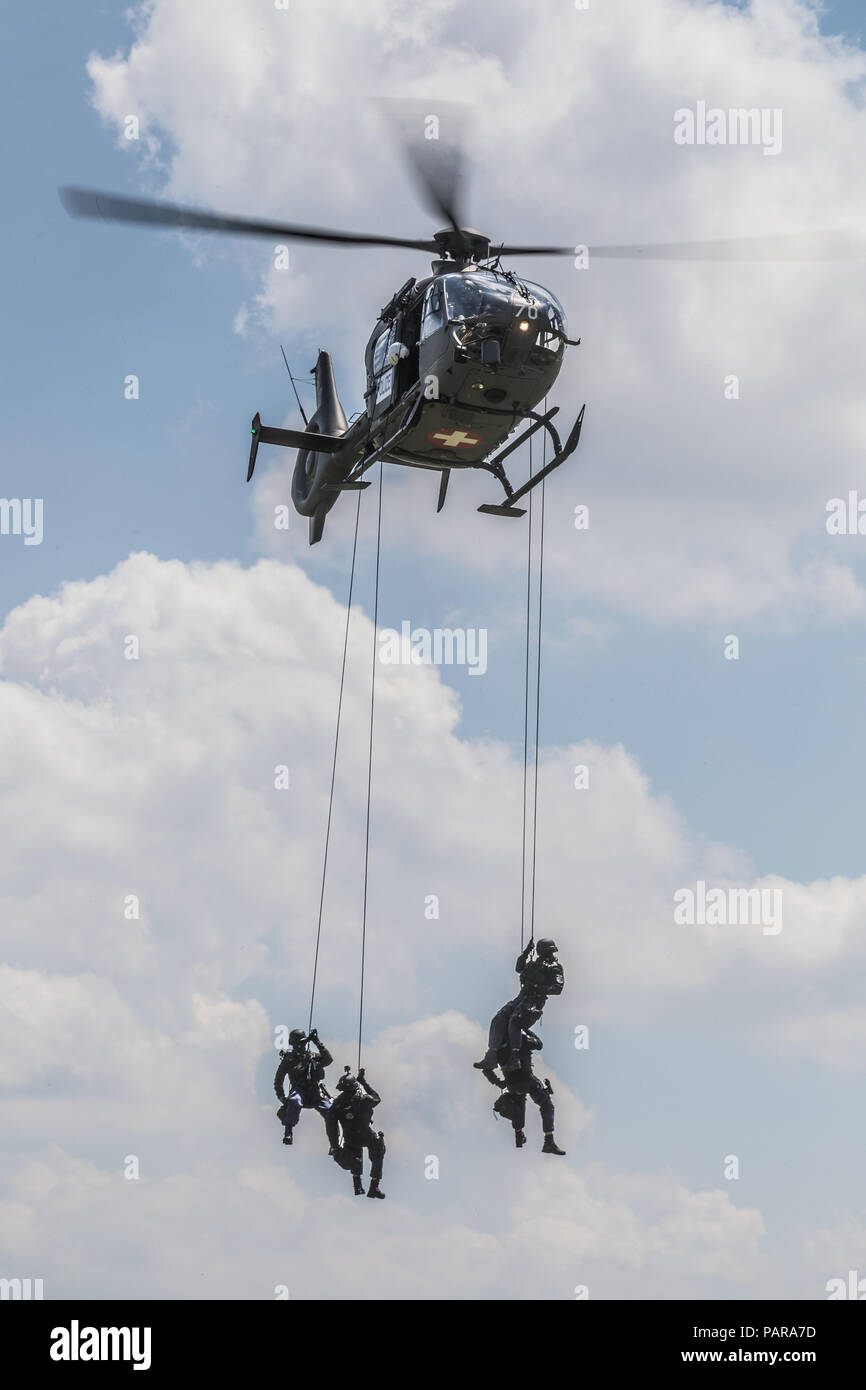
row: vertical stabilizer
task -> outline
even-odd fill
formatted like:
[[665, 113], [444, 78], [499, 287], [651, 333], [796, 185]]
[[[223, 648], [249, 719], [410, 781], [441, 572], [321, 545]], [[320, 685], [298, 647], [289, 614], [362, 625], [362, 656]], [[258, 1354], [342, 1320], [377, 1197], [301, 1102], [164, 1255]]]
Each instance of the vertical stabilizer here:
[[315, 379], [317, 408], [310, 425], [325, 434], [340, 435], [347, 430], [348, 424], [337, 394], [332, 362], [330, 354], [324, 350], [320, 350], [313, 372]]

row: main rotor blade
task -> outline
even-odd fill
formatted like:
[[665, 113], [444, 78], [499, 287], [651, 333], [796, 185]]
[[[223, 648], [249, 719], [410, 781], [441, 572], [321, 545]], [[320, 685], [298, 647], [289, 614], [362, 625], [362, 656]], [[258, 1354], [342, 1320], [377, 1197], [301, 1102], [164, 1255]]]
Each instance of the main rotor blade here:
[[464, 139], [470, 122], [472, 107], [465, 103], [435, 100], [380, 98], [375, 102], [392, 129], [423, 201], [429, 211], [443, 218], [456, 230], [464, 224], [463, 193], [465, 181]]
[[[866, 258], [866, 238], [845, 231], [830, 231], [821, 233], [790, 234], [706, 241], [587, 246], [588, 258], [667, 260], [796, 261], [856, 260]], [[566, 255], [575, 256], [580, 247], [509, 246], [491, 247], [491, 255]]]
[[173, 204], [146, 199], [132, 198], [76, 187], [59, 188], [60, 201], [70, 215], [77, 218], [101, 219], [137, 225], [161, 226], [235, 234], [313, 241], [320, 243], [399, 247], [437, 253], [437, 247], [434, 241], [363, 234], [215, 214]]

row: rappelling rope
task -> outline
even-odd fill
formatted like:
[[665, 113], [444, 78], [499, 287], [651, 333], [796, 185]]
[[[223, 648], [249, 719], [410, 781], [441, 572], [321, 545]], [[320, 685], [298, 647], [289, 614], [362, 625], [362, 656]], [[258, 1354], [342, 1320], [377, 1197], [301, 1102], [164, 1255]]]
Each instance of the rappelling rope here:
[[359, 524], [360, 505], [362, 494], [359, 490], [357, 503], [348, 594], [337, 714], [324, 851], [319, 909], [318, 915], [308, 1028], [309, 1033], [312, 1025], [322, 924], [330, 834], [331, 828], [338, 749], [341, 721], [352, 600]]
[[373, 625], [373, 642], [368, 764], [365, 837], [362, 930], [358, 1040], [358, 1068], [361, 1068], [366, 942], [370, 826], [373, 744], [378, 623], [379, 579], [381, 539], [382, 497], [382, 477], [383, 465], [379, 463], [378, 508]]
[[[542, 611], [544, 560], [545, 487], [546, 477], [542, 476], [540, 506], [541, 512], [540, 525], [537, 638], [536, 699], [534, 781], [533, 804], [531, 886], [530, 893], [530, 940], [534, 939], [537, 825], [540, 703], [541, 662], [542, 640]], [[542, 466], [546, 465], [547, 440], [544, 436]], [[544, 412], [547, 413], [547, 397], [545, 397]]]
[[[532, 548], [532, 490], [528, 493], [529, 505], [526, 580], [526, 629], [525, 652], [524, 713], [523, 764], [523, 797], [521, 842], [522, 846], [520, 945], [522, 954], [525, 937], [527, 799], [528, 761], [530, 632], [531, 628], [531, 570]], [[529, 453], [529, 477], [533, 477], [532, 436], [528, 440]]]

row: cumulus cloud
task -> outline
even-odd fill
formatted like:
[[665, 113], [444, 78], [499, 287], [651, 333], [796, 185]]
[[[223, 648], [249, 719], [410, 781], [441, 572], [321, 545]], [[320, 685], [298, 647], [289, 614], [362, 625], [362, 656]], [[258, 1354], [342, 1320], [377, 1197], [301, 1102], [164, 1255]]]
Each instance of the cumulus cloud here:
[[[81, 966], [87, 955], [134, 980], [182, 967], [205, 989], [232, 989], [266, 975], [302, 998], [296, 982], [310, 967], [344, 616], [337, 601], [296, 567], [263, 560], [247, 571], [234, 564], [184, 565], [139, 554], [92, 583], [68, 583], [57, 598], [34, 598], [11, 614], [0, 638], [0, 665], [10, 758], [5, 818], [19, 851], [1, 892], [17, 907], [6, 915], [21, 964]], [[586, 744], [543, 750], [539, 775], [538, 911], [582, 976], [585, 999], [603, 1012], [631, 1011], [652, 993], [700, 988], [738, 959], [773, 973], [834, 966], [857, 950], [862, 880], [800, 885], [767, 879], [783, 896], [783, 931], [768, 936], [757, 922], [739, 926], [677, 925], [673, 893], [701, 877], [720, 886], [753, 886], [748, 860], [735, 848], [699, 845], [624, 748]], [[370, 1002], [379, 1007], [407, 988], [434, 1009], [446, 1004], [461, 951], [491, 964], [518, 941], [522, 769], [505, 743], [460, 737], [458, 698], [433, 667], [380, 664], [377, 679], [370, 911], [371, 953], [388, 970], [373, 977]], [[372, 626], [361, 610], [352, 618], [322, 968], [347, 998], [355, 988]], [[439, 918], [424, 917], [429, 894], [439, 898]], [[577, 766], [587, 767], [590, 787], [575, 789]], [[289, 789], [276, 788], [282, 766], [288, 770]]]
[[[350, 1202], [323, 1153], [320, 1119], [306, 1115], [292, 1160], [297, 1189], [267, 1152], [279, 1139], [269, 1090], [276, 1028], [306, 1019], [343, 616], [338, 603], [294, 565], [187, 565], [138, 554], [92, 583], [74, 583], [14, 610], [0, 635], [0, 695], [7, 756], [1, 823], [10, 871], [1, 888], [8, 964], [0, 971], [3, 1110], [13, 1175], [7, 1199], [12, 1251], [40, 1250], [58, 1289], [103, 1292], [120, 1229], [138, 1254], [120, 1280], [128, 1294], [265, 1296], [270, 1280], [322, 1295], [570, 1297], [577, 1283], [622, 1296], [680, 1296], [732, 1288], [748, 1292], [773, 1276], [760, 1213], [712, 1186], [695, 1190], [666, 1176], [583, 1169], [579, 1154], [595, 1130], [570, 1037], [575, 1025], [651, 1022], [702, 999], [710, 1018], [735, 996], [741, 1028], [791, 1030], [802, 978], [837, 978], [857, 962], [859, 883], [788, 885], [784, 932], [676, 925], [672, 889], [701, 872], [748, 883], [748, 863], [736, 849], [700, 846], [622, 746], [546, 749], [540, 770], [539, 921], [559, 941], [570, 990], [548, 1006], [542, 1072], [551, 1078], [569, 1158], [553, 1172], [514, 1168], [509, 1129], [492, 1118], [490, 1090], [470, 1065], [482, 1049], [487, 1018], [513, 988], [522, 765], [506, 745], [461, 737], [459, 701], [431, 667], [379, 667], [366, 993], [367, 1067], [387, 1099], [390, 1203], [371, 1268], [359, 1258], [366, 1234], [350, 1235], [364, 1282], [340, 1256]], [[360, 609], [352, 617], [345, 715], [315, 1017], [339, 1065], [355, 1060], [368, 685], [372, 624]], [[57, 1252], [58, 1237], [84, 1222], [98, 1233], [83, 1269]], [[274, 1233], [288, 1209], [298, 1237], [288, 1272]], [[121, 1175], [129, 1154], [141, 1161], [140, 1189]], [[590, 789], [574, 790], [575, 763], [590, 767]], [[423, 1177], [429, 1154], [442, 1164], [437, 1182]], [[275, 788], [274, 768], [288, 766], [289, 790]], [[540, 1144], [537, 1116], [529, 1114], [533, 1155]], [[429, 894], [439, 898], [439, 918], [424, 916]]]
[[[293, 1151], [279, 1162], [264, 1157], [265, 1142], [278, 1127], [267, 1113], [243, 1119], [244, 1094], [216, 1095], [243, 1133], [247, 1152], [225, 1140], [218, 1148], [207, 1125], [198, 1133], [202, 1156], [165, 1172], [151, 1131], [137, 1133], [132, 1155], [114, 1143], [114, 1162], [95, 1162], [47, 1139], [39, 1158], [25, 1157], [14, 1166], [0, 1204], [7, 1257], [17, 1269], [37, 1254], [47, 1296], [269, 1298], [282, 1285], [293, 1298], [572, 1298], [578, 1285], [588, 1286], [590, 1296], [636, 1293], [651, 1275], [667, 1296], [700, 1296], [713, 1287], [751, 1287], [760, 1271], [763, 1224], [757, 1211], [737, 1208], [724, 1191], [690, 1192], [666, 1178], [646, 1179], [640, 1188], [608, 1172], [581, 1176], [566, 1163], [538, 1171], [540, 1141], [534, 1115], [522, 1168], [514, 1164], [510, 1129], [479, 1103], [480, 1077], [465, 1066], [465, 1044], [480, 1042], [480, 1029], [454, 1014], [387, 1031], [368, 1051], [369, 1075], [389, 1081], [388, 1110], [399, 1122], [388, 1126], [388, 1196], [372, 1240], [366, 1206], [353, 1200], [346, 1174], [326, 1161], [324, 1132], [316, 1114], [303, 1115]], [[581, 1107], [557, 1086], [556, 1099], [573, 1140]], [[181, 1101], [183, 1079], [162, 1075], [163, 1087]], [[179, 1106], [177, 1120], [191, 1129], [200, 1117]], [[425, 1178], [431, 1156], [440, 1163], [437, 1178]], [[133, 1156], [140, 1165], [136, 1179], [123, 1174]]]

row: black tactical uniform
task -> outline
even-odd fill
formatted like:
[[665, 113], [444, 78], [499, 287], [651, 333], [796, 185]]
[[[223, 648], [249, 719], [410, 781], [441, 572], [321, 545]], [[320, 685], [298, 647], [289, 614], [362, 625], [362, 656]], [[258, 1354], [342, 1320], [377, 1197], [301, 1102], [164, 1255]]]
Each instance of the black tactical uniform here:
[[[284, 1143], [292, 1144], [292, 1131], [299, 1118], [302, 1108], [314, 1108], [325, 1117], [331, 1105], [331, 1100], [324, 1086], [325, 1069], [332, 1064], [333, 1058], [325, 1046], [319, 1041], [317, 1031], [312, 1029], [308, 1038], [299, 1028], [290, 1033], [290, 1050], [283, 1053], [274, 1080], [274, 1089], [281, 1104], [277, 1114], [284, 1125]], [[284, 1097], [284, 1080], [289, 1077], [289, 1095]]]
[[[521, 1044], [522, 1030], [529, 1028], [540, 1018], [548, 996], [561, 994], [564, 986], [564, 973], [561, 965], [556, 959], [556, 944], [548, 939], [542, 939], [536, 945], [532, 940], [517, 959], [515, 968], [519, 975], [521, 988], [518, 996], [503, 1006], [491, 1020], [487, 1052], [483, 1060], [474, 1065], [486, 1073], [496, 1065], [498, 1049], [507, 1043], [512, 1052], [515, 1064]], [[532, 958], [533, 949], [537, 954]]]
[[526, 1141], [524, 1130], [527, 1095], [538, 1105], [544, 1133], [543, 1152], [562, 1156], [565, 1152], [557, 1147], [554, 1137], [554, 1123], [555, 1115], [551, 1087], [534, 1074], [532, 1064], [532, 1052], [542, 1050], [542, 1041], [530, 1030], [525, 1030], [521, 1036], [518, 1066], [506, 1068], [504, 1064], [509, 1052], [507, 1047], [500, 1048], [500, 1059], [505, 1079], [503, 1084], [493, 1077], [495, 1084], [504, 1086], [503, 1092], [494, 1103], [494, 1110], [510, 1120], [515, 1133], [515, 1145], [522, 1148]]
[[348, 1075], [341, 1078], [337, 1088], [340, 1093], [333, 1102], [325, 1118], [325, 1122], [332, 1153], [337, 1163], [352, 1174], [355, 1195], [362, 1195], [363, 1150], [367, 1149], [370, 1159], [370, 1187], [368, 1197], [385, 1197], [379, 1187], [383, 1169], [383, 1161], [386, 1150], [382, 1132], [374, 1131], [371, 1123], [374, 1110], [382, 1098], [367, 1082], [362, 1068], [356, 1078]]

